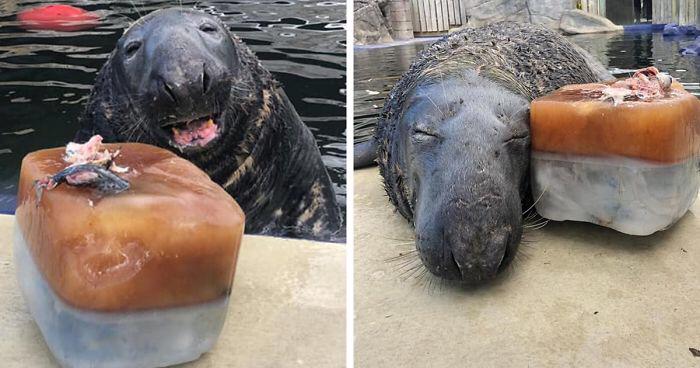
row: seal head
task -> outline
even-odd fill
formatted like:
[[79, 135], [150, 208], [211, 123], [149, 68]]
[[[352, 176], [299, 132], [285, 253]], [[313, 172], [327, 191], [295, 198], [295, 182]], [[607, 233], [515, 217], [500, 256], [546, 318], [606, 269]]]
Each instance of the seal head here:
[[470, 283], [492, 278], [509, 263], [516, 251], [522, 234], [521, 189], [525, 188], [529, 153], [529, 133], [527, 123], [527, 101], [505, 91], [501, 88], [469, 71], [460, 76], [452, 76], [442, 81], [425, 81], [414, 89], [406, 101], [406, 107], [398, 123], [396, 144], [392, 148], [405, 167], [403, 188], [407, 201], [401, 211], [413, 218], [416, 236], [416, 245], [425, 266], [434, 274], [449, 280], [458, 280]]
[[493, 279], [510, 264], [517, 251], [523, 232], [523, 211], [532, 201], [528, 185], [530, 155], [529, 104], [532, 99], [568, 84], [593, 82], [603, 79], [608, 73], [585, 53], [557, 34], [540, 26], [503, 22], [480, 28], [466, 29], [443, 38], [422, 52], [388, 95], [375, 132], [377, 160], [389, 199], [415, 229], [416, 248], [425, 267], [439, 277], [467, 284], [474, 284]]
[[123, 92], [131, 96], [139, 96], [130, 100], [141, 116], [142, 127], [157, 145], [168, 146], [190, 153], [202, 150], [213, 144], [230, 128], [226, 124], [226, 105], [236, 72], [241, 70], [238, 52], [224, 25], [217, 19], [200, 12], [171, 9], [161, 11], [154, 19], [144, 18], [130, 28], [117, 44], [112, 64]]

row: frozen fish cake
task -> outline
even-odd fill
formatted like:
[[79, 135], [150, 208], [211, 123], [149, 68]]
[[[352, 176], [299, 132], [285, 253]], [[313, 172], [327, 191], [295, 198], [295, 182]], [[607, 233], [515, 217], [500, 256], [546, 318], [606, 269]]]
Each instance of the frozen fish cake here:
[[671, 226], [688, 210], [697, 197], [699, 182], [697, 167], [700, 127], [700, 101], [680, 85], [651, 67], [637, 71], [631, 78], [602, 84], [569, 85], [532, 102], [530, 119], [532, 143], [532, 188], [538, 214], [553, 220], [571, 220], [591, 222], [634, 235], [648, 235]]
[[83, 146], [42, 150], [27, 155], [22, 162], [16, 215], [15, 252], [20, 282], [29, 307], [51, 350], [62, 365], [70, 367], [94, 366], [109, 367], [153, 367], [193, 360], [213, 346], [224, 321], [240, 243], [244, 228], [244, 214], [236, 202], [196, 166], [164, 149], [142, 144], [103, 145], [98, 141], [92, 140]]

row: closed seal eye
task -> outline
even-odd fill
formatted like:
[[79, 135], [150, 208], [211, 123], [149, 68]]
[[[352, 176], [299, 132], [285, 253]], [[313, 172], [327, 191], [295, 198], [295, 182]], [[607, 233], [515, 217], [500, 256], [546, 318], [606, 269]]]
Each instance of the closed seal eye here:
[[202, 32], [211, 34], [216, 33], [218, 32], [218, 28], [214, 25], [210, 23], [203, 23], [203, 24], [199, 26], [199, 28]]

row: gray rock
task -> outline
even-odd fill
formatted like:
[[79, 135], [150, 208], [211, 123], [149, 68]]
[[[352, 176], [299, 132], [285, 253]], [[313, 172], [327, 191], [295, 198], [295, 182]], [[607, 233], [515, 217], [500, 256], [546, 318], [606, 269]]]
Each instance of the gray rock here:
[[565, 11], [573, 9], [573, 5], [571, 2], [558, 0], [527, 0], [526, 5], [530, 15], [530, 23], [537, 24], [541, 24], [550, 29], [558, 30], [561, 17]]
[[466, 0], [462, 2], [465, 7], [469, 22], [462, 27], [476, 27], [485, 25], [500, 21], [513, 21], [537, 24], [541, 24], [551, 29], [558, 30], [561, 17], [564, 12], [573, 8], [573, 6], [570, 2], [558, 0], [493, 0], [489, 1], [481, 0]]
[[369, 1], [362, 4], [363, 6], [356, 7], [354, 11], [354, 45], [360, 45], [394, 42], [389, 30], [390, 29], [387, 21], [384, 17], [380, 9], [378, 2], [374, 1]]
[[353, 11], [356, 11], [368, 5], [374, 4], [378, 5], [381, 10], [383, 11], [385, 6], [387, 5], [389, 0], [357, 0], [353, 1]]
[[465, 26], [472, 27], [477, 27], [505, 20], [521, 22], [530, 22], [527, 4], [526, 0], [495, 0], [491, 1], [475, 0], [467, 0], [463, 3], [466, 7], [466, 12], [469, 18], [468, 24]]
[[606, 18], [599, 16], [587, 13], [581, 10], [574, 9], [574, 10], [565, 11], [562, 15], [559, 27], [564, 33], [569, 34], [597, 33], [621, 31], [623, 27], [615, 24]]

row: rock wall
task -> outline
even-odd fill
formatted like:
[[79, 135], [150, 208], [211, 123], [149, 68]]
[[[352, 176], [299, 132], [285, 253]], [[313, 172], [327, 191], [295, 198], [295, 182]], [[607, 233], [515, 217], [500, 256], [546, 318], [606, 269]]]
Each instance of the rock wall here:
[[382, 7], [386, 7], [386, 0], [356, 0], [353, 5], [354, 7], [354, 43], [357, 45], [388, 43], [393, 41], [390, 31], [390, 25], [385, 15], [382, 11]]
[[[576, 0], [461, 0], [461, 4], [466, 7], [467, 21], [466, 27], [476, 27], [500, 21], [512, 21], [542, 24], [549, 28], [561, 31], [562, 18], [565, 14], [565, 24], [570, 34], [578, 24], [584, 28], [578, 33], [587, 32], [604, 32], [620, 29], [605, 18], [579, 11], [575, 11]], [[389, 10], [389, 6], [401, 0], [361, 0], [355, 2], [355, 44], [371, 44], [385, 41], [374, 42], [371, 40], [388, 39], [393, 40], [407, 38], [403, 29], [400, 37], [398, 30], [393, 34], [387, 15], [392, 14]], [[410, 20], [410, 0], [404, 0], [407, 4], [403, 7], [407, 9]]]
[[558, 29], [561, 17], [564, 12], [575, 8], [575, 1], [567, 0], [528, 0], [526, 3], [529, 10], [531, 23], [542, 24], [551, 29]]
[[476, 27], [504, 20], [524, 22], [529, 22], [528, 1], [524, 0], [465, 0], [461, 3], [467, 7], [468, 26], [472, 27]]

